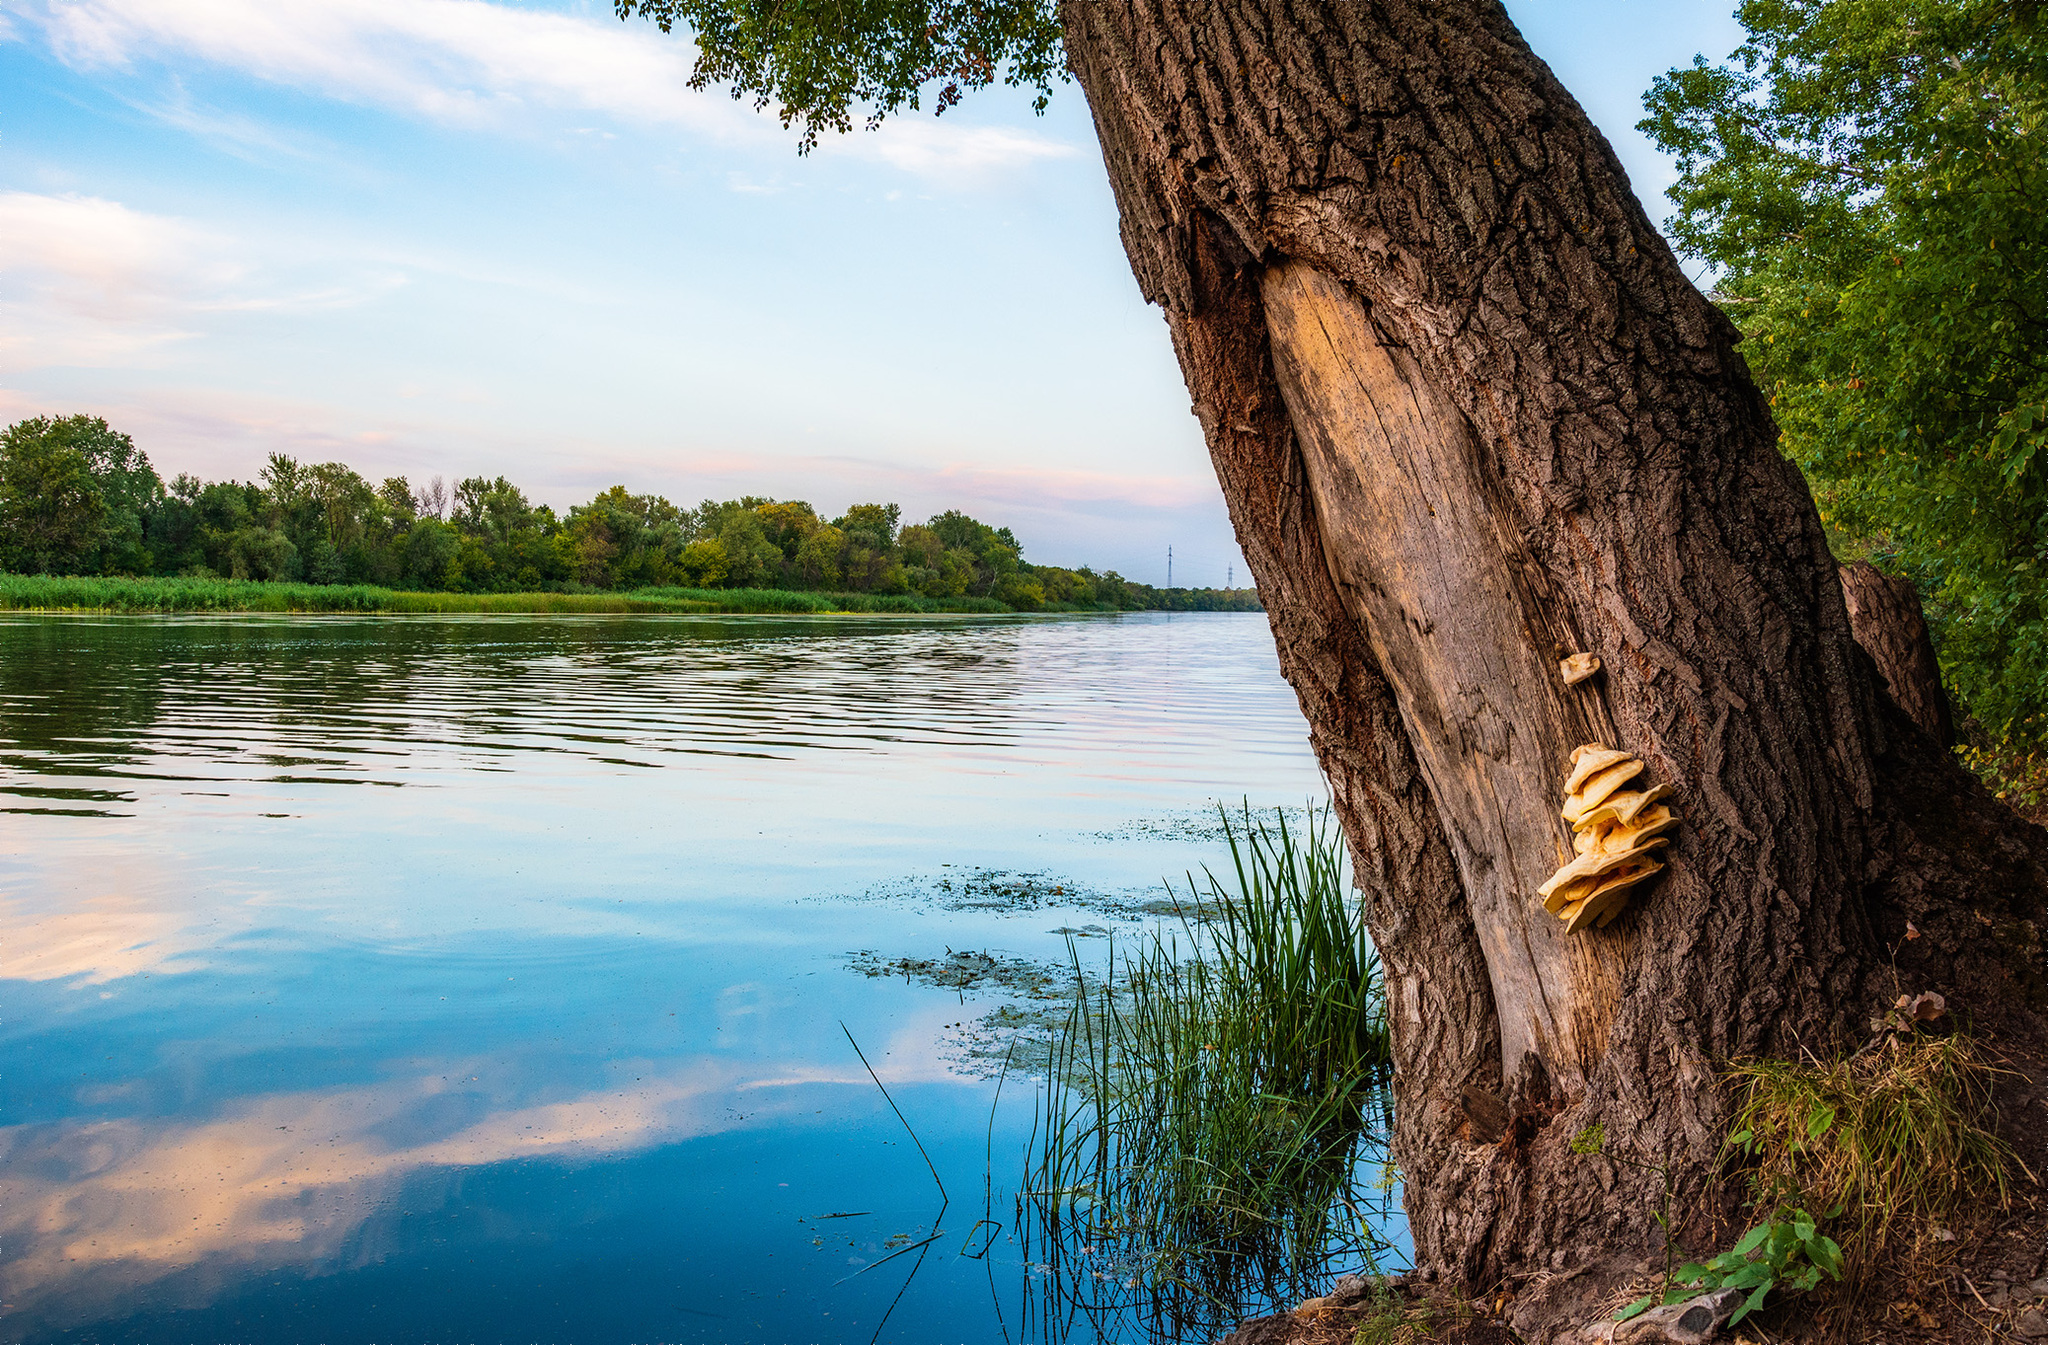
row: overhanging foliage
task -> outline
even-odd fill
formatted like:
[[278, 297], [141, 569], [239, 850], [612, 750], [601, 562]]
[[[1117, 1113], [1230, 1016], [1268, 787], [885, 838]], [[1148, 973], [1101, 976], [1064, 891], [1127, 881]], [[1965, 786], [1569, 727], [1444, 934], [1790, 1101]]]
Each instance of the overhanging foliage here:
[[828, 0], [613, 0], [622, 20], [640, 14], [668, 32], [679, 26], [694, 33], [698, 54], [689, 87], [727, 86], [735, 99], [751, 98], [758, 109], [775, 103], [783, 127], [801, 124], [800, 153], [814, 147], [822, 130], [849, 131], [856, 108], [864, 108], [869, 128], [906, 106], [915, 111], [929, 97], [938, 113], [959, 102], [964, 93], [998, 83], [1036, 89], [1035, 110], [1044, 111], [1054, 79], [1067, 79], [1057, 12], [1047, 0]]
[[1721, 269], [1720, 298], [1747, 338], [1743, 350], [1771, 399], [1788, 454], [1805, 470], [1836, 541], [1916, 580], [1926, 595], [1949, 684], [1990, 733], [2029, 741], [2048, 732], [2048, 430], [2048, 143], [2048, 38], [2040, 6], [2017, 0], [1749, 0], [1737, 13], [1751, 37], [1726, 64], [1672, 71], [1650, 90], [1643, 129], [1680, 161], [1671, 231], [1681, 248]]

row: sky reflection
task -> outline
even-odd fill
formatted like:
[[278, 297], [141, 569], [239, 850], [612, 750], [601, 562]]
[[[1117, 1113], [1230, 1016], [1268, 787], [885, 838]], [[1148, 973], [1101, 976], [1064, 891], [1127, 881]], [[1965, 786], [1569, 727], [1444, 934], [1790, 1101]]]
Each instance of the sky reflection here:
[[[1296, 805], [1321, 788], [1260, 616], [1046, 622], [0, 620], [0, 801], [13, 809], [0, 846], [0, 1341], [870, 1340], [886, 1311], [885, 1340], [999, 1339], [1029, 1278], [1018, 1249], [1000, 1237], [978, 1261], [955, 1246], [1019, 1168], [1031, 1090], [1015, 1082], [992, 1114], [993, 1085], [953, 1065], [993, 1000], [853, 973], [849, 953], [935, 957], [970, 948], [1060, 963], [1072, 927], [1134, 929], [1128, 903], [1223, 852], [1199, 818], [1212, 799]], [[932, 1254], [882, 1263], [938, 1217], [933, 1177], [847, 1042], [851, 1033], [912, 1121], [954, 1197]]]

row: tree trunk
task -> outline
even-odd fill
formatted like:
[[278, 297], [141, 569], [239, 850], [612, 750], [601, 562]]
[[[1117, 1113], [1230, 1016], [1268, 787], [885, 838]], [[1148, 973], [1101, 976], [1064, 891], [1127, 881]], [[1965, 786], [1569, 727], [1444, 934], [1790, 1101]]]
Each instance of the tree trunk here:
[[1884, 575], [1866, 560], [1842, 567], [1839, 571], [1854, 639], [1872, 659], [1891, 696], [1914, 722], [1945, 747], [1954, 746], [1955, 734], [1950, 704], [1941, 682], [1939, 669], [1916, 589], [1909, 579]]
[[[1717, 1067], [1738, 1056], [1829, 1049], [1896, 993], [1890, 953], [1911, 918], [1927, 936], [1899, 955], [1898, 977], [2012, 1006], [2015, 976], [2038, 999], [2043, 848], [1894, 707], [1857, 645], [1815, 509], [1738, 354], [1734, 329], [1689, 283], [1635, 199], [1609, 147], [1492, 0], [1064, 0], [1067, 51], [1095, 118], [1140, 288], [1164, 310], [1242, 544], [1346, 828], [1388, 976], [1397, 1062], [1395, 1142], [1421, 1271], [1518, 1291], [1518, 1326], [1544, 1338], [1660, 1250], [1661, 1181], [1639, 1168], [1569, 1153], [1574, 1133], [1602, 1122], [1611, 1152], [1672, 1168], [1680, 1229], [1696, 1250], [1725, 1235], [1712, 1167], [1726, 1131]], [[1596, 740], [1637, 753], [1685, 819], [1666, 873], [1608, 927], [1567, 936], [1535, 892], [1572, 849], [1558, 810], [1573, 747]], [[1568, 687], [1557, 662], [1574, 651], [1598, 654], [1605, 674]], [[2013, 954], [1989, 955], [1986, 920]]]

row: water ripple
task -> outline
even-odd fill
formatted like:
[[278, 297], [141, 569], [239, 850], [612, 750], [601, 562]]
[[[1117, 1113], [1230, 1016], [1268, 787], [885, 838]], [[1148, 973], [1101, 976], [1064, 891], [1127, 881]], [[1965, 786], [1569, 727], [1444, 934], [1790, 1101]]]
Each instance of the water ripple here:
[[[1162, 740], [1189, 726], [1245, 712], [1247, 688], [1205, 666], [1189, 672], [1170, 661], [1185, 640], [1163, 624], [1108, 633], [1115, 620], [1050, 623], [958, 622], [940, 626], [847, 622], [832, 630], [810, 621], [325, 621], [286, 627], [272, 620], [171, 622], [14, 620], [0, 625], [10, 656], [0, 666], [0, 715], [13, 749], [0, 756], [0, 792], [41, 798], [30, 779], [357, 784], [417, 783], [416, 776], [494, 768], [508, 757], [563, 753], [599, 765], [644, 768], [691, 756], [793, 761], [813, 754], [931, 749], [964, 754], [1092, 755], [1106, 735]], [[1160, 660], [1134, 682], [1130, 663]]]

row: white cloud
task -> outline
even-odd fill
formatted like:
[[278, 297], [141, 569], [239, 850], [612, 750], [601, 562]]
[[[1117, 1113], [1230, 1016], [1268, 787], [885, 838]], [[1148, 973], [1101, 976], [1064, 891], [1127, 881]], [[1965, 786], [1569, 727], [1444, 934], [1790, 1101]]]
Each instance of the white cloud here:
[[176, 289], [205, 288], [234, 279], [234, 268], [216, 258], [202, 259], [213, 241], [202, 231], [179, 220], [137, 212], [119, 203], [93, 197], [10, 192], [0, 194], [0, 262], [6, 275], [37, 273], [64, 288], [68, 301], [82, 310], [110, 316], [127, 315]]
[[332, 147], [297, 130], [288, 131], [250, 116], [207, 106], [193, 99], [183, 85], [174, 83], [168, 91], [126, 100], [135, 111], [207, 143], [227, 154], [251, 162], [280, 157], [319, 161], [328, 172], [336, 171], [348, 162]]
[[[721, 139], [748, 138], [793, 153], [791, 137], [774, 121], [714, 92], [693, 92], [686, 87], [694, 49], [685, 37], [661, 35], [649, 25], [521, 9], [473, 0], [240, 0], [44, 0], [33, 12], [55, 54], [78, 69], [127, 71], [154, 59], [174, 66], [180, 55], [290, 88], [455, 125], [502, 128], [538, 113], [604, 114], [625, 125], [651, 129], [679, 128]], [[920, 175], [972, 174], [1075, 153], [1072, 146], [1028, 133], [928, 120], [901, 119], [872, 135], [855, 135], [837, 143], [847, 151]], [[563, 131], [588, 136], [592, 128], [570, 123]]]
[[960, 174], [979, 175], [1047, 159], [1071, 157], [1077, 152], [1073, 146], [1040, 136], [996, 127], [956, 126], [943, 121], [900, 118], [885, 123], [876, 132], [848, 140], [844, 149], [878, 158], [906, 172], [928, 177], [949, 177]]
[[[12, 1306], [70, 1299], [75, 1313], [195, 1266], [316, 1266], [330, 1261], [411, 1182], [414, 1201], [434, 1199], [422, 1176], [539, 1160], [578, 1164], [626, 1156], [727, 1130], [739, 1122], [814, 1113], [818, 1088], [843, 1085], [866, 1097], [873, 1084], [863, 1070], [793, 1058], [764, 1060], [752, 1076], [728, 1058], [616, 1060], [618, 1085], [535, 1096], [499, 1058], [446, 1061], [437, 1069], [367, 1085], [279, 1093], [240, 1100], [215, 1117], [187, 1121], [145, 1117], [75, 1124], [0, 1126], [0, 1233], [9, 1251], [0, 1286]], [[941, 1019], [958, 1016], [941, 1005], [911, 1019], [874, 1056], [878, 1074], [890, 1083], [960, 1081], [937, 1052]]]
[[172, 970], [188, 970], [200, 964], [193, 959], [206, 942], [178, 915], [131, 896], [106, 894], [56, 912], [34, 911], [17, 902], [0, 902], [0, 979], [38, 981], [79, 978], [81, 984], [94, 985], [133, 975]]
[[486, 124], [528, 105], [597, 109], [631, 121], [688, 122], [712, 111], [684, 88], [690, 54], [680, 42], [656, 43], [625, 27], [465, 0], [319, 0], [278, 6], [259, 0], [80, 0], [45, 5], [40, 16], [52, 48], [74, 67], [126, 69], [147, 58], [180, 53], [277, 84], [455, 123]]
[[738, 170], [727, 173], [728, 190], [736, 194], [753, 195], [775, 195], [790, 191], [795, 184], [781, 174], [773, 174], [764, 179]]
[[0, 369], [67, 364], [99, 365], [129, 362], [153, 349], [192, 336], [177, 312], [195, 296], [217, 291], [236, 279], [235, 271], [203, 232], [181, 221], [134, 211], [116, 202], [89, 197], [0, 192]]
[[340, 274], [337, 267], [315, 263], [324, 273], [308, 281], [291, 282], [252, 262], [255, 252], [242, 241], [173, 217], [138, 211], [118, 202], [88, 196], [0, 192], [0, 371], [55, 366], [131, 366], [163, 348], [196, 337], [196, 320], [213, 313], [314, 309], [352, 306], [405, 283], [402, 274], [387, 267], [371, 273]]

